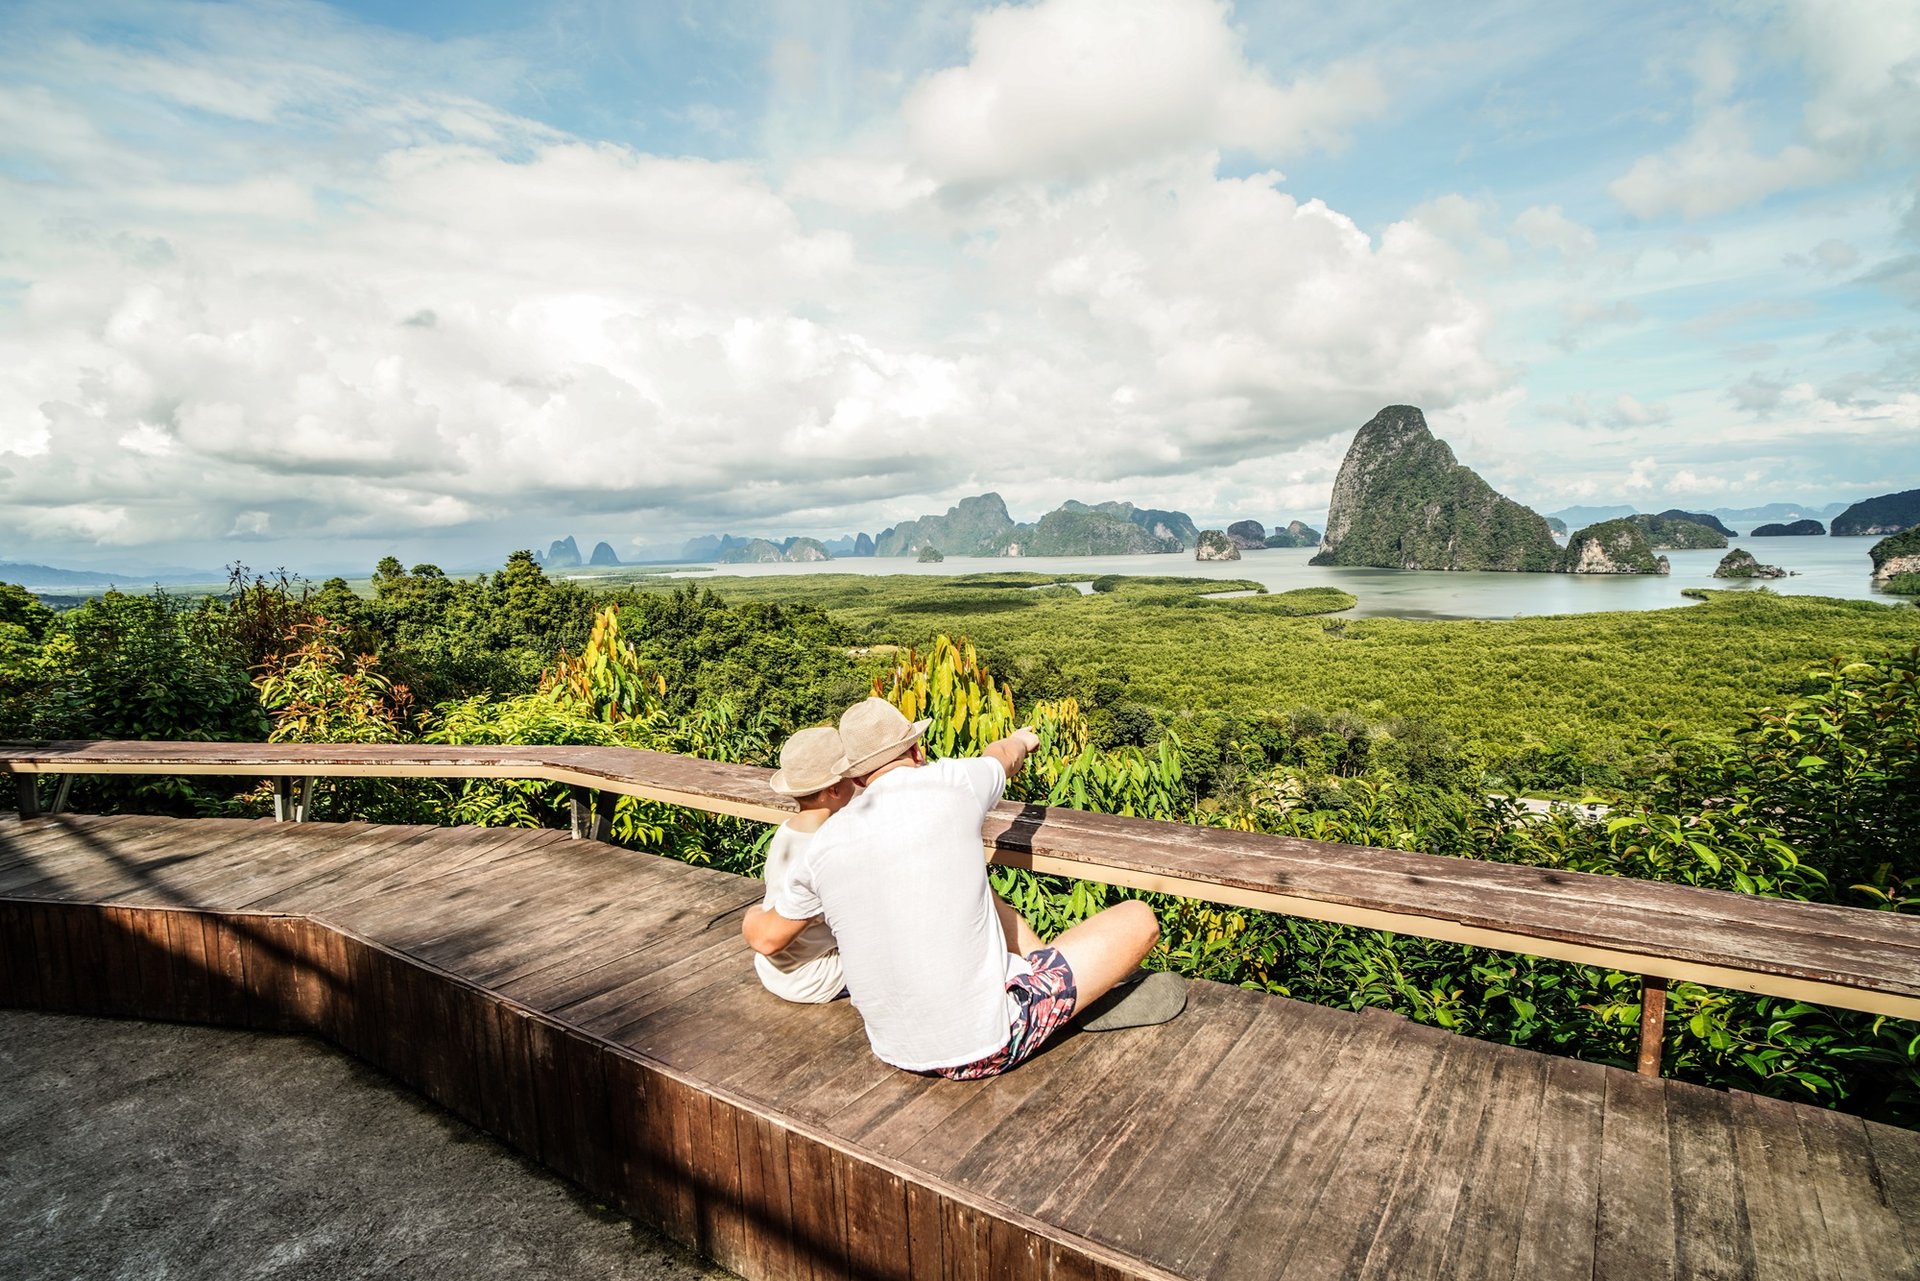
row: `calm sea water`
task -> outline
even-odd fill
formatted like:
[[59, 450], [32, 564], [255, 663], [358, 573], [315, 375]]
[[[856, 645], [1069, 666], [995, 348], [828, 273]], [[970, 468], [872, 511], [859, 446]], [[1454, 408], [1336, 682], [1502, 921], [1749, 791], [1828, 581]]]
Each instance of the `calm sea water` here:
[[[1336, 586], [1357, 596], [1360, 604], [1348, 615], [1423, 618], [1492, 618], [1667, 608], [1692, 604], [1679, 593], [1687, 587], [1749, 589], [1753, 586], [1711, 577], [1723, 550], [1667, 551], [1673, 572], [1667, 577], [1437, 572], [1312, 567], [1312, 549], [1266, 549], [1244, 553], [1238, 562], [1198, 562], [1191, 553], [1126, 556], [998, 558], [948, 556], [943, 563], [923, 565], [909, 559], [848, 558], [817, 564], [746, 564], [673, 572], [669, 577], [796, 576], [824, 573], [955, 575], [1007, 570], [1083, 574], [1171, 575], [1254, 580], [1275, 592], [1314, 586]], [[1748, 549], [1763, 563], [1797, 571], [1797, 576], [1765, 582], [1775, 592], [1896, 601], [1872, 589], [1869, 553], [1874, 538], [1786, 537], [1734, 539], [1731, 545]]]

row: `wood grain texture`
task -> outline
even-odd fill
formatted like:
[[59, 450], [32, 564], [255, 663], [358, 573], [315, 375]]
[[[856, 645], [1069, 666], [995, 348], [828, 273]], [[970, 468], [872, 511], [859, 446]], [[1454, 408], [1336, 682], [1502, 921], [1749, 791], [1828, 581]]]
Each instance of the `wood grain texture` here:
[[1354, 1014], [1198, 983], [1181, 1018], [1156, 1028], [1065, 1035], [1009, 1076], [965, 1084], [893, 1071], [874, 1060], [848, 1003], [802, 1008], [771, 999], [755, 982], [728, 906], [758, 897], [755, 882], [544, 832], [361, 828], [74, 817], [0, 843], [0, 1002], [314, 1032], [340, 1044], [614, 1204], [750, 1277], [1629, 1277], [1912, 1276], [1920, 1266], [1920, 1135], [1808, 1108], [1465, 1040], [1379, 1012]]
[[[1920, 918], [1848, 908], [1787, 902], [1670, 884], [1488, 863], [1003, 802], [983, 827], [983, 842], [999, 862], [1382, 929], [1911, 1018], [1920, 1018]], [[772, 822], [791, 811], [791, 803], [769, 791], [767, 770], [643, 751], [579, 746], [295, 745], [135, 742], [0, 744], [0, 769], [23, 774], [51, 772], [539, 778]], [[6, 876], [5, 842], [0, 840], [0, 879]]]

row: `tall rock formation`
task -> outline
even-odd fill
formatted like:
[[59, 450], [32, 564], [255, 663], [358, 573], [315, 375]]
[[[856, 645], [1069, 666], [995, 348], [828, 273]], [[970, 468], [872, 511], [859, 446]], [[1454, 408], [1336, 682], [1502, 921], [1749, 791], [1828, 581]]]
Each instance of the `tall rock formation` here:
[[1174, 545], [1168, 550], [1182, 550], [1195, 546], [1200, 530], [1185, 512], [1136, 507], [1132, 502], [1110, 501], [1089, 505], [1069, 499], [1056, 510], [1071, 513], [1098, 513], [1129, 521], [1157, 539]]
[[949, 555], [990, 555], [1002, 536], [1012, 531], [1015, 525], [1000, 495], [992, 492], [962, 500], [943, 515], [930, 515], [907, 521], [882, 533], [875, 541], [875, 555], [885, 557], [914, 555], [924, 547], [935, 547]]
[[1321, 548], [1311, 564], [1416, 569], [1553, 572], [1561, 554], [1542, 516], [1494, 491], [1475, 472], [1459, 463], [1449, 447], [1429, 432], [1420, 408], [1389, 405], [1359, 430], [1337, 476]]
[[1229, 561], [1241, 559], [1240, 549], [1223, 530], [1207, 530], [1200, 533], [1197, 542], [1195, 560], [1200, 561]]
[[547, 568], [576, 568], [583, 563], [574, 537], [570, 535], [551, 543], [543, 563]]
[[1735, 537], [1735, 531], [1726, 525], [1716, 516], [1710, 513], [1689, 512], [1678, 509], [1668, 509], [1657, 514], [1657, 519], [1686, 521], [1706, 526], [1727, 538]]
[[1034, 525], [1017, 525], [996, 540], [991, 554], [1006, 556], [1077, 556], [1176, 552], [1184, 549], [1179, 541], [1171, 537], [1159, 537], [1126, 516], [1071, 501], [1046, 515]]
[[1719, 522], [1711, 516], [1701, 520], [1687, 514], [1663, 513], [1659, 515], [1636, 514], [1628, 519], [1641, 527], [1651, 547], [1656, 550], [1689, 549], [1721, 549], [1729, 546], [1727, 536], [1718, 530]]
[[1788, 576], [1788, 571], [1779, 567], [1760, 563], [1751, 553], [1741, 548], [1733, 548], [1721, 561], [1713, 573], [1715, 578], [1736, 579], [1774, 579]]
[[724, 551], [717, 559], [722, 563], [732, 564], [743, 563], [777, 563], [786, 559], [780, 547], [765, 539], [755, 538]]
[[1650, 574], [1665, 575], [1670, 573], [1670, 563], [1665, 556], [1655, 556], [1642, 526], [1631, 519], [1621, 518], [1602, 522], [1579, 530], [1570, 536], [1567, 547], [1560, 554], [1559, 570], [1579, 574]]
[[857, 535], [852, 555], [859, 557], [870, 557], [876, 555], [876, 546], [873, 538], [864, 531]]
[[1873, 581], [1884, 584], [1899, 575], [1920, 574], [1920, 526], [1882, 539], [1870, 549], [1870, 557], [1874, 566]]
[[1854, 504], [1833, 519], [1829, 527], [1832, 536], [1871, 536], [1895, 534], [1920, 525], [1920, 488], [1863, 500]]
[[1228, 525], [1225, 532], [1229, 539], [1241, 550], [1261, 549], [1267, 547], [1267, 534], [1264, 526], [1260, 521], [1250, 519], [1234, 522]]
[[832, 558], [827, 548], [818, 540], [808, 537], [794, 537], [789, 539], [782, 549], [785, 561], [796, 563], [807, 563], [824, 562]]
[[1265, 546], [1269, 548], [1295, 548], [1318, 546], [1322, 539], [1322, 533], [1296, 519], [1289, 521], [1284, 528], [1276, 528], [1266, 537]]
[[611, 567], [621, 565], [620, 561], [611, 545], [605, 541], [600, 541], [595, 546], [588, 563], [592, 566]]

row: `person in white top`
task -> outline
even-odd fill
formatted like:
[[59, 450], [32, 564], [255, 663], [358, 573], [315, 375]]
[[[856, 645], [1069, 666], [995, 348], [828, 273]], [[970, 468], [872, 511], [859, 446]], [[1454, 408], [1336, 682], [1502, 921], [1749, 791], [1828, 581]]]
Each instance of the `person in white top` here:
[[[828, 817], [851, 801], [856, 789], [839, 771], [845, 759], [838, 733], [833, 727], [817, 727], [796, 732], [781, 748], [780, 768], [769, 782], [772, 791], [795, 799], [800, 812], [777, 828], [769, 845], [764, 874], [767, 892], [763, 907], [784, 891], [796, 859]], [[755, 971], [768, 992], [798, 1004], [831, 1002], [845, 991], [839, 948], [831, 930], [817, 915], [777, 952], [754, 955]]]
[[1136, 970], [1159, 936], [1152, 910], [1139, 901], [1125, 901], [1065, 931], [1048, 946], [989, 886], [982, 849], [981, 824], [1039, 740], [1028, 728], [986, 746], [982, 757], [928, 761], [918, 741], [929, 722], [910, 723], [890, 703], [874, 697], [848, 710], [838, 726], [847, 758], [840, 771], [863, 788], [852, 801], [826, 820], [794, 861], [784, 886], [742, 923], [749, 943], [762, 956], [778, 952], [821, 916], [838, 942], [845, 981], [877, 1057], [900, 1068], [966, 1080], [1001, 1073], [1029, 1057], [1081, 1007], [1094, 1001]]

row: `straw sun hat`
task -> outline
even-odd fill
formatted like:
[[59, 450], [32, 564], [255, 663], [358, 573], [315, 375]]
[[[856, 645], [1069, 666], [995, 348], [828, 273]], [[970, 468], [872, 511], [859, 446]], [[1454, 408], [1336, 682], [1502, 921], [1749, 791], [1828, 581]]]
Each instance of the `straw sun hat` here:
[[770, 790], [785, 796], [807, 796], [832, 786], [847, 776], [839, 733], [833, 727], [817, 727], [799, 731], [787, 740], [780, 753], [780, 768], [769, 781]]
[[884, 698], [872, 697], [848, 709], [839, 720], [839, 736], [846, 758], [841, 767], [844, 776], [857, 779], [896, 758], [921, 737], [931, 723], [929, 718], [910, 723], [899, 710]]

